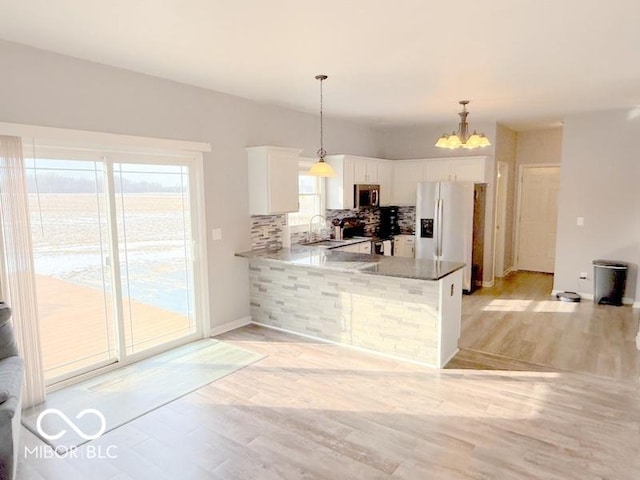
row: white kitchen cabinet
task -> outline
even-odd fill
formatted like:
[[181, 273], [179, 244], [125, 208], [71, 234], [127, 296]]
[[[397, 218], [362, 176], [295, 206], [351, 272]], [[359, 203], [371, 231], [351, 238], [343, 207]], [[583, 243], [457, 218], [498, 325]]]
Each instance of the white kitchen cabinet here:
[[[354, 184], [378, 184], [382, 178], [389, 185], [392, 174], [386, 166], [387, 160], [349, 155], [329, 155], [325, 159], [335, 170], [337, 176], [326, 179], [326, 204], [328, 209], [354, 209]], [[390, 204], [391, 197], [387, 196], [385, 200], [381, 184], [382, 201], [387, 201], [386, 205]], [[381, 172], [383, 177], [379, 177]]]
[[360, 245], [358, 244], [351, 244], [353, 245], [349, 245], [332, 249], [334, 251], [350, 252], [355, 253], [360, 253]]
[[345, 155], [331, 155], [325, 157], [325, 161], [331, 165], [336, 173], [336, 177], [330, 177], [326, 179], [326, 209], [354, 209], [354, 171], [352, 159]]
[[248, 160], [249, 194], [250, 215], [264, 215], [279, 214], [298, 211], [299, 207], [298, 187], [299, 157], [302, 150], [288, 148], [268, 146], [247, 147]]
[[394, 187], [393, 180], [394, 176], [393, 165], [393, 161], [385, 160], [380, 160], [377, 167], [378, 178], [377, 182], [380, 186], [380, 205], [383, 206], [394, 205], [393, 201], [394, 199], [393, 191]]
[[393, 198], [392, 204], [402, 206], [416, 206], [417, 183], [423, 180], [425, 162], [422, 160], [399, 160], [393, 162], [393, 186], [392, 190]]
[[367, 254], [371, 254], [372, 248], [371, 241], [367, 240], [362, 242], [352, 244], [341, 247], [330, 249], [333, 251], [337, 251], [357, 253]]
[[433, 159], [425, 159], [425, 170], [424, 179], [427, 181], [462, 181], [485, 182], [485, 163], [486, 156], [471, 156], [467, 157], [456, 157]]
[[447, 159], [441, 160], [424, 160], [424, 175], [423, 177], [424, 181], [453, 181], [454, 171], [451, 160]]
[[352, 157], [354, 172], [354, 183], [359, 184], [378, 184], [378, 164], [380, 160], [362, 157]]
[[485, 171], [486, 165], [486, 157], [473, 157], [457, 159], [454, 165], [454, 177], [455, 181], [471, 181], [479, 183], [485, 183], [486, 181]]
[[372, 245], [370, 241], [366, 241], [361, 243], [357, 244], [359, 247], [359, 253], [366, 254], [371, 254], [372, 252]]
[[470, 156], [466, 157], [457, 157], [422, 159], [402, 160], [393, 161], [393, 205], [416, 205], [416, 197], [417, 183], [423, 181], [471, 181], [479, 183], [486, 182], [485, 169], [487, 156]]
[[394, 238], [394, 256], [414, 258], [415, 256], [415, 235], [402, 235], [396, 235]]

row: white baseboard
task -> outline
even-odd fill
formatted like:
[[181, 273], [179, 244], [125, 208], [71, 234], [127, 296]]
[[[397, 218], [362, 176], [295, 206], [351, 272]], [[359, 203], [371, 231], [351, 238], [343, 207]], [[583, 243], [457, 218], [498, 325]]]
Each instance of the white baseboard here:
[[251, 323], [251, 317], [247, 316], [231, 322], [218, 326], [211, 328], [210, 335], [212, 337], [246, 326]]
[[[623, 297], [623, 305], [632, 305], [633, 308], [640, 308], [640, 302], [634, 302], [634, 299], [630, 297]], [[579, 294], [583, 299], [592, 300], [594, 297], [592, 293], [582, 292], [574, 292]], [[563, 290], [552, 290], [552, 295], [554, 296], [558, 293], [563, 292]]]
[[254, 321], [251, 321], [252, 324], [262, 327], [271, 329], [323, 343], [331, 344], [347, 348], [364, 353], [375, 355], [398, 361], [406, 362], [425, 367], [438, 369], [438, 366], [424, 362], [417, 361], [400, 357], [390, 354], [379, 352], [360, 347], [342, 343], [293, 331], [286, 329], [269, 325]]
[[495, 283], [495, 280], [494, 280], [487, 282], [483, 281], [482, 283], [482, 287], [486, 288], [491, 287], [493, 287]]
[[495, 273], [495, 277], [499, 278], [503, 278], [516, 271], [518, 271], [513, 267], [509, 267], [502, 272], [497, 272]]
[[457, 354], [459, 351], [459, 349], [457, 347], [453, 353], [445, 360], [440, 368], [444, 368]]

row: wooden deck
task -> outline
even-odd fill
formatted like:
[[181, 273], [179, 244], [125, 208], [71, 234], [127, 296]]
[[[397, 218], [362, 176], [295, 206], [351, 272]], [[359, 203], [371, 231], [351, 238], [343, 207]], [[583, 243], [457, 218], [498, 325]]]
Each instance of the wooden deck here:
[[[46, 380], [114, 358], [116, 350], [116, 346], [113, 311], [110, 299], [105, 302], [104, 294], [99, 290], [75, 284], [51, 277], [39, 275], [36, 278], [38, 297], [43, 361]], [[131, 354], [192, 333], [187, 316], [138, 302], [131, 302], [132, 322], [125, 308], [125, 338], [128, 346], [127, 353]]]

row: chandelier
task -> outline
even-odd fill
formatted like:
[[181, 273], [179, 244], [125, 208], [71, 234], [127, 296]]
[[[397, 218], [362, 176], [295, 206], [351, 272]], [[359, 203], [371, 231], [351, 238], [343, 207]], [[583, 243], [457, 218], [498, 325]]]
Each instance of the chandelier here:
[[469, 149], [490, 146], [491, 144], [484, 133], [479, 134], [475, 131], [468, 137], [468, 124], [466, 118], [469, 113], [466, 109], [466, 105], [469, 104], [469, 100], [463, 100], [459, 102], [463, 107], [463, 111], [458, 113], [461, 120], [457, 132], [453, 132], [449, 135], [445, 133], [438, 140], [435, 144], [436, 147], [452, 149], [462, 148]]
[[320, 81], [320, 149], [316, 152], [319, 158], [318, 161], [313, 164], [306, 175], [322, 177], [333, 177], [337, 175], [331, 165], [325, 162], [325, 158], [326, 152], [323, 145], [323, 97], [322, 82], [328, 78], [327, 75], [316, 75], [315, 79]]

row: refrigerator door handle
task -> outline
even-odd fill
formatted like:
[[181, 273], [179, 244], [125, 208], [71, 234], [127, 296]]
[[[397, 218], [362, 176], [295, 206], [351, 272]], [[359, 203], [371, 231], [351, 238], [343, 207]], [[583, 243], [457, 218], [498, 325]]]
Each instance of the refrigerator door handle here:
[[438, 203], [438, 236], [437, 245], [438, 249], [437, 253], [438, 257], [441, 257], [443, 253], [443, 219], [444, 221], [443, 212], [443, 200], [439, 198]]
[[434, 245], [433, 256], [435, 261], [439, 255], [439, 244], [438, 246], [440, 224], [439, 219], [439, 205], [440, 199], [436, 199], [434, 209], [434, 217], [433, 234]]

